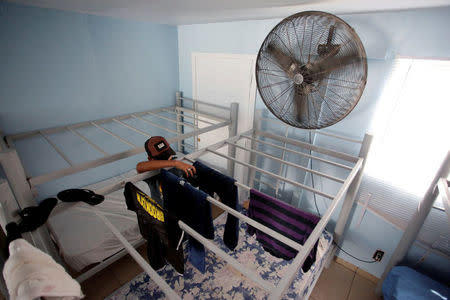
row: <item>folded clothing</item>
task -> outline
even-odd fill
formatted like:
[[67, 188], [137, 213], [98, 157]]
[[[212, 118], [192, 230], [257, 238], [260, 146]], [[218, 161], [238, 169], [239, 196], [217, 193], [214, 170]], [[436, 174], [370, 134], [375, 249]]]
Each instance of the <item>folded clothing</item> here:
[[[250, 193], [250, 202], [248, 212], [249, 217], [300, 244], [304, 244], [320, 219], [318, 216], [308, 213], [293, 207], [279, 200], [251, 188]], [[263, 246], [266, 251], [277, 257], [289, 260], [293, 258], [297, 255], [298, 251], [288, 246], [274, 238], [248, 225], [247, 232], [251, 235], [256, 234], [257, 239]], [[315, 260], [317, 247], [317, 242], [306, 259], [302, 267], [303, 271], [307, 272]]]
[[10, 256], [4, 265], [3, 274], [11, 300], [20, 299], [33, 299], [41, 297], [52, 297], [52, 299], [81, 299], [83, 296], [79, 283], [66, 273], [63, 267], [55, 262], [52, 257], [33, 246], [23, 239], [16, 239], [10, 243], [9, 248]]

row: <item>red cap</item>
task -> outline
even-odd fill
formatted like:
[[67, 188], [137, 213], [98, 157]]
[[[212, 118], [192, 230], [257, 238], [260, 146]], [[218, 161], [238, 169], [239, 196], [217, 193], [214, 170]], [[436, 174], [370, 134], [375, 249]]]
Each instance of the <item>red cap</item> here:
[[145, 143], [145, 149], [149, 157], [156, 160], [167, 160], [169, 159], [171, 155], [175, 155], [176, 154], [174, 150], [170, 148], [170, 144], [166, 141], [164, 137], [160, 136], [155, 136], [148, 139]]

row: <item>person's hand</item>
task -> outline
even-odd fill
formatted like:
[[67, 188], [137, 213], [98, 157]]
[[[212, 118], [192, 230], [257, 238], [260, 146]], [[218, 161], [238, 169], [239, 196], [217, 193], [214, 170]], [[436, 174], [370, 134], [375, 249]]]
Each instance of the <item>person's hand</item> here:
[[176, 161], [175, 166], [176, 168], [181, 170], [185, 173], [187, 177], [192, 176], [197, 173], [195, 167], [189, 164], [185, 163], [181, 161]]

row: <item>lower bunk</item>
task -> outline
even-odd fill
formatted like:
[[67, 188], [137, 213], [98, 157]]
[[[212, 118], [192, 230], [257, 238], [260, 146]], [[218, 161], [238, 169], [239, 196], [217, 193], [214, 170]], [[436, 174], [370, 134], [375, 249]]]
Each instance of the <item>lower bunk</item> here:
[[[70, 203], [61, 203], [54, 209], [47, 223], [50, 233], [59, 250], [60, 254], [71, 269], [77, 272], [88, 269], [98, 263], [106, 263], [110, 257], [119, 258], [115, 254], [123, 250], [123, 245], [97, 215], [88, 204], [82, 202]], [[253, 297], [262, 298], [267, 297], [267, 293], [252, 281], [247, 279], [214, 253], [207, 251], [206, 262], [206, 271], [203, 275], [187, 260], [189, 247], [185, 246], [185, 275], [179, 275], [169, 263], [162, 269], [157, 272], [181, 297], [208, 298], [220, 299], [228, 297]], [[292, 261], [278, 258], [265, 251], [255, 237], [246, 233], [247, 226], [246, 222], [240, 222], [240, 227], [238, 245], [234, 251], [230, 251], [222, 240], [227, 214], [223, 213], [214, 220], [215, 235], [214, 244], [227, 253], [247, 268], [259, 274], [264, 279], [276, 286]], [[137, 220], [134, 212], [127, 210], [123, 189], [119, 189], [113, 192], [105, 194], [105, 199], [102, 203], [95, 206], [96, 210], [107, 217], [110, 222], [117, 228], [130, 244], [137, 245], [144, 242], [140, 234]], [[332, 254], [332, 235], [324, 230], [317, 245], [316, 260], [307, 273], [300, 270], [285, 297], [304, 299], [310, 294], [324, 266], [328, 256]], [[115, 292], [109, 299], [118, 299], [165, 298], [164, 294], [155, 282], [144, 272], [132, 281]], [[136, 176], [135, 169], [122, 174], [84, 188], [97, 191], [115, 184], [120, 184]], [[150, 195], [150, 189], [145, 181], [137, 181], [133, 183], [141, 190]], [[88, 272], [77, 278], [80, 282], [89, 277]]]
[[[97, 216], [92, 209], [92, 206], [82, 202], [70, 203], [64, 202], [60, 202], [53, 211], [47, 223], [50, 234], [57, 246], [60, 254], [73, 271], [79, 272], [94, 264], [99, 263], [121, 251], [123, 247], [122, 243], [116, 238], [105, 224]], [[143, 242], [142, 236], [140, 234], [135, 213], [127, 210], [122, 188], [110, 193], [105, 193], [103, 202], [95, 206], [98, 211], [108, 217], [111, 222], [131, 244], [136, 245]], [[136, 175], [136, 171], [133, 170], [83, 188], [96, 191], [106, 187], [123, 182], [129, 178]], [[146, 193], [150, 192], [147, 183], [143, 181], [139, 181], [135, 184]], [[88, 278], [84, 276], [81, 278]]]
[[[269, 295], [254, 282], [249, 280], [212, 252], [207, 251], [206, 258], [206, 271], [202, 275], [186, 258], [184, 275], [180, 275], [169, 263], [157, 272], [182, 299], [266, 299]], [[240, 223], [239, 239], [238, 244], [234, 251], [229, 251], [222, 238], [225, 228], [226, 214], [224, 213], [214, 220], [215, 234], [214, 243], [222, 250], [228, 253], [243, 265], [261, 275], [263, 279], [268, 281], [276, 286], [286, 272], [292, 261], [278, 258], [265, 251], [254, 236], [249, 236], [246, 232], [247, 226], [244, 222]], [[328, 231], [324, 231], [319, 239], [317, 248], [316, 259], [307, 272], [300, 270], [283, 299], [306, 299], [313, 290], [314, 285], [332, 252], [332, 236]], [[128, 299], [166, 299], [165, 295], [155, 282], [144, 272], [127, 283], [105, 299], [111, 300]], [[185, 258], [189, 255], [185, 247]]]
[[[286, 237], [281, 233], [254, 220], [210, 196], [205, 197], [205, 201], [213, 204], [239, 219], [240, 230], [238, 247], [231, 252], [222, 241], [225, 214], [215, 221], [214, 244], [205, 239], [183, 221], [177, 221], [182, 230], [207, 248], [206, 273], [198, 273], [190, 263], [186, 262], [184, 275], [179, 275], [168, 265], [156, 273], [132, 247], [140, 238], [136, 215], [127, 209], [121, 188], [127, 180], [134, 183], [145, 192], [145, 174], [134, 175], [130, 173], [119, 179], [112, 179], [108, 187], [90, 186], [97, 193], [105, 195], [105, 202], [95, 207], [82, 207], [84, 203], [78, 203], [69, 209], [79, 210], [83, 216], [91, 213], [95, 226], [88, 221], [80, 226], [80, 218], [72, 216], [70, 212], [60, 214], [58, 222], [54, 215], [49, 222], [53, 236], [62, 250], [62, 255], [67, 261], [80, 262], [89, 256], [95, 260], [101, 255], [111, 255], [124, 247], [136, 261], [149, 275], [142, 275], [110, 296], [111, 299], [130, 299], [167, 297], [171, 299], [190, 298], [268, 298], [272, 299], [289, 298], [308, 298], [324, 266], [334, 254], [331, 235], [324, 230], [338, 204], [346, 198], [336, 227], [341, 227], [345, 224], [358, 186], [364, 159], [315, 146], [307, 146], [316, 151], [335, 156], [342, 160], [347, 160], [354, 165], [352, 167], [310, 155], [316, 159], [346, 170], [347, 174], [346, 178], [338, 178], [313, 170], [308, 171], [314, 174], [325, 177], [341, 183], [335, 196], [293, 180], [288, 179], [216, 151], [227, 145], [235, 145], [241, 139], [250, 137], [251, 132], [235, 136], [181, 158], [193, 163], [206, 153], [211, 153], [258, 172], [266, 174], [288, 183], [332, 200], [329, 206], [305, 242], [298, 242]], [[274, 257], [263, 249], [255, 238], [245, 233], [247, 223], [299, 252], [293, 259], [285, 260]], [[300, 269], [310, 252], [318, 244], [317, 256], [311, 268], [305, 273]], [[252, 192], [252, 187], [234, 180], [234, 184], [241, 191]], [[84, 248], [83, 238], [88, 231], [92, 238], [88, 247]], [[70, 251], [64, 239], [70, 239], [76, 251]], [[291, 139], [285, 140], [296, 146], [306, 146]], [[343, 234], [335, 230], [333, 234], [339, 237]], [[89, 253], [85, 249], [95, 249], [94, 253]], [[118, 213], [111, 213], [111, 209], [116, 209]], [[95, 261], [84, 260], [83, 264]], [[96, 240], [96, 234], [103, 237]], [[102, 205], [109, 207], [103, 210]], [[183, 186], [182, 181], [177, 182]], [[256, 132], [261, 135], [266, 133]]]

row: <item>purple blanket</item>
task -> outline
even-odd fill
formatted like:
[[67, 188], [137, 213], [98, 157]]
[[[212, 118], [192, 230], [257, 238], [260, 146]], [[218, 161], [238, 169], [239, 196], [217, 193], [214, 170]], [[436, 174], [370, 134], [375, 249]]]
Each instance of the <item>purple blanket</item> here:
[[[249, 217], [287, 237], [303, 245], [313, 230], [320, 219], [318, 216], [302, 211], [274, 198], [260, 192], [254, 189], [250, 189], [250, 203], [248, 213]], [[298, 251], [288, 246], [251, 226], [248, 226], [247, 231], [250, 235], [256, 234], [257, 239], [266, 251], [277, 257], [289, 260], [295, 257]], [[317, 242], [302, 267], [303, 271], [307, 271], [315, 260], [316, 254]]]

